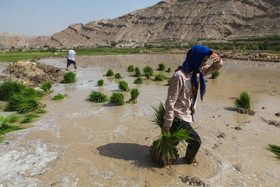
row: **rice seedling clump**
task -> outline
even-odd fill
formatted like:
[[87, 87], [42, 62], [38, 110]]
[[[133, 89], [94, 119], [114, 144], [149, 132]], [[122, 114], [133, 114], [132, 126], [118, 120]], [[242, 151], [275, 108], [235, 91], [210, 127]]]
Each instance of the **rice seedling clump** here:
[[94, 91], [93, 90], [89, 96], [89, 101], [96, 103], [103, 103], [108, 101], [108, 97], [104, 94], [100, 92]]
[[130, 93], [131, 93], [131, 97], [129, 101], [127, 102], [135, 104], [137, 103], [137, 97], [138, 97], [140, 93], [138, 89], [137, 88], [133, 88]]
[[136, 66], [135, 71], [134, 77], [141, 77], [141, 73], [139, 67], [137, 67]]
[[165, 66], [162, 62], [161, 64], [160, 62], [158, 70], [161, 71], [165, 71]]
[[110, 98], [109, 103], [119, 105], [124, 105], [125, 104], [124, 99], [124, 97], [122, 93], [114, 92]]
[[20, 113], [25, 113], [23, 114], [39, 109], [41, 105], [40, 104], [37, 100], [36, 98], [30, 97], [24, 97], [23, 95], [19, 94], [14, 94], [9, 100], [8, 104], [5, 109], [7, 111], [18, 111]]
[[265, 148], [275, 154], [275, 158], [280, 161], [280, 146], [269, 144], [269, 147], [267, 148]]
[[171, 72], [171, 68], [168, 68], [168, 70], [166, 72], [170, 73]]
[[146, 66], [143, 71], [144, 71], [145, 75], [146, 73], [150, 73], [151, 76], [154, 75], [154, 71], [153, 70], [150, 66]]
[[133, 72], [134, 70], [134, 66], [133, 65], [129, 65], [127, 69], [128, 72]]
[[99, 86], [103, 86], [104, 85], [104, 81], [105, 80], [101, 79], [100, 80], [99, 79], [97, 83], [98, 85]]
[[123, 80], [119, 82], [119, 89], [123, 90], [124, 91], [130, 91], [130, 87], [129, 89], [128, 84], [126, 81]]
[[154, 80], [155, 81], [162, 81], [168, 79], [168, 77], [166, 77], [166, 76], [161, 74], [157, 74]]
[[53, 97], [52, 100], [61, 100], [67, 97], [65, 96], [67, 95], [63, 95], [59, 93]]
[[116, 73], [114, 77], [114, 78], [118, 79], [122, 78], [121, 74], [120, 73]]
[[24, 85], [20, 83], [10, 81], [6, 81], [1, 84], [0, 85], [0, 100], [4, 101], [8, 101], [10, 97], [16, 93], [20, 93], [20, 91], [26, 88], [25, 85]]
[[149, 80], [151, 75], [150, 74], [148, 71], [147, 73], [145, 73], [146, 78]]
[[114, 76], [114, 72], [110, 69], [109, 69], [106, 74], [106, 76]]
[[256, 112], [254, 111], [253, 111], [251, 103], [251, 99], [248, 93], [249, 92], [244, 91], [240, 94], [239, 98], [236, 98], [235, 101], [235, 105], [239, 110], [240, 113], [246, 113], [252, 115]]
[[39, 115], [35, 114], [29, 114], [27, 115], [26, 115], [22, 121], [20, 121], [21, 124], [33, 122], [34, 120], [34, 118], [41, 117]]
[[143, 80], [140, 76], [140, 78], [137, 78], [134, 82], [134, 84], [143, 84]]
[[213, 73], [212, 74], [211, 79], [215, 79], [219, 77], [220, 73], [218, 71]]
[[180, 143], [184, 145], [185, 147], [184, 141], [192, 140], [194, 139], [189, 136], [189, 131], [184, 128], [181, 128], [178, 118], [175, 118], [172, 123], [172, 125], [170, 129], [167, 133], [163, 131], [163, 126], [164, 120], [163, 118], [165, 113], [165, 109], [162, 103], [161, 103], [158, 108], [154, 108], [155, 112], [155, 117], [153, 121], [157, 127], [158, 126], [161, 130], [161, 136], [157, 140], [153, 142], [152, 146], [150, 148], [150, 152], [153, 158], [159, 165], [163, 167], [171, 164], [179, 157], [178, 152], [176, 148], [176, 145]]
[[63, 83], [66, 84], [71, 83], [75, 83], [77, 81], [76, 78], [76, 74], [72, 72], [69, 72], [65, 74], [64, 77]]
[[51, 89], [52, 85], [52, 83], [48, 81], [49, 82], [44, 82], [41, 86], [40, 88], [45, 91], [49, 91]]
[[4, 136], [6, 133], [18, 130], [24, 129], [26, 129], [20, 126], [10, 125], [12, 123], [16, 122], [18, 119], [20, 117], [14, 114], [11, 115], [6, 117], [5, 117], [1, 115], [0, 116], [0, 142], [2, 142], [4, 138]]

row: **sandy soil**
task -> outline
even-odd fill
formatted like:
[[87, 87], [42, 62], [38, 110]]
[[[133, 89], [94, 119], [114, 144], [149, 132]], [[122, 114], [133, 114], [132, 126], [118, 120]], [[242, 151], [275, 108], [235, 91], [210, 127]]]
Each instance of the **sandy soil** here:
[[[152, 160], [148, 150], [153, 141], [160, 135], [160, 130], [150, 121], [154, 119], [152, 106], [156, 106], [165, 101], [167, 90], [166, 82], [157, 82], [145, 80], [143, 85], [133, 85], [135, 78], [125, 71], [128, 65], [133, 64], [143, 69], [147, 64], [156, 69], [161, 61], [173, 70], [184, 61], [185, 55], [119, 55], [109, 56], [77, 57], [79, 68], [77, 72], [78, 82], [71, 85], [64, 85], [58, 84], [54, 86], [54, 92], [43, 100], [49, 112], [32, 124], [32, 128], [7, 134], [4, 142], [0, 144], [0, 186], [45, 186], [187, 186], [188, 177], [196, 177], [195, 184], [202, 186], [280, 186], [280, 163], [273, 158], [273, 154], [265, 149], [269, 144], [280, 145], [279, 127], [268, 124], [265, 120], [271, 120], [280, 121], [275, 115], [280, 109], [280, 64], [264, 62], [236, 61], [224, 59], [224, 66], [221, 70], [221, 75], [217, 80], [207, 79], [207, 91], [203, 102], [199, 101], [194, 125], [202, 140], [202, 146], [197, 156], [198, 166], [186, 165], [182, 158], [186, 151], [181, 147], [180, 157], [173, 165], [160, 169]], [[85, 100], [93, 89], [101, 91], [110, 96], [113, 91], [118, 91], [118, 81], [110, 78], [103, 77], [109, 68], [123, 75], [131, 88], [138, 87], [140, 94], [137, 104], [127, 104], [123, 106], [113, 106], [106, 104], [94, 104]], [[234, 107], [234, 99], [243, 91], [247, 91], [251, 96], [256, 114], [252, 116], [238, 113]], [[45, 59], [40, 62], [63, 68], [67, 60], [63, 59]], [[51, 97], [58, 93], [67, 94], [71, 96], [62, 101], [50, 101]], [[99, 79], [104, 79], [107, 85], [101, 88], [96, 85]], [[129, 100], [131, 94], [123, 92], [125, 96], [125, 100]], [[173, 73], [164, 73], [169, 77]]]

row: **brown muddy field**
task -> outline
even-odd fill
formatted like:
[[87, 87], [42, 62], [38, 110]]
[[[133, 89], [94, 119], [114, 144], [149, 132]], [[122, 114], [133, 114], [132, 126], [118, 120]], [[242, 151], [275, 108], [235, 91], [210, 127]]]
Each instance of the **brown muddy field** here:
[[[207, 78], [207, 91], [203, 102], [198, 101], [194, 126], [201, 137], [202, 145], [197, 157], [198, 166], [186, 165], [182, 158], [185, 153], [185, 149], [180, 147], [180, 157], [173, 165], [160, 169], [153, 161], [149, 153], [149, 147], [160, 134], [160, 130], [152, 123], [154, 112], [152, 107], [164, 102], [167, 94], [167, 81], [157, 82], [150, 80], [144, 80], [144, 84], [140, 85], [133, 84], [135, 78], [125, 70], [130, 63], [143, 69], [147, 64], [157, 70], [159, 63], [163, 63], [173, 70], [184, 61], [185, 55], [170, 55], [125, 55], [78, 57], [77, 83], [69, 85], [57, 84], [53, 86], [54, 92], [42, 100], [49, 112], [30, 125], [28, 129], [7, 134], [0, 146], [0, 186], [168, 186], [187, 186], [193, 181], [193, 185], [203, 186], [280, 186], [280, 164], [266, 148], [270, 144], [280, 145], [280, 127], [268, 124], [269, 120], [280, 121], [274, 114], [280, 112], [280, 64], [268, 62], [256, 62], [225, 59], [219, 79], [214, 80]], [[128, 104], [121, 106], [114, 106], [106, 104], [96, 104], [88, 102], [87, 98], [92, 90], [100, 91], [111, 97], [113, 91], [118, 91], [118, 80], [102, 76], [110, 67], [115, 73], [119, 72], [129, 84], [130, 88], [138, 87], [140, 93], [137, 104]], [[234, 106], [234, 98], [239, 96], [242, 91], [248, 91], [253, 103], [253, 108], [257, 113], [253, 116], [238, 113]], [[64, 68], [67, 60], [61, 59], [45, 59], [40, 62]], [[58, 93], [66, 94], [70, 96], [63, 101], [52, 101], [51, 98]], [[107, 85], [98, 88], [97, 83], [98, 79], [103, 79]], [[124, 93], [126, 102], [130, 99], [130, 93]], [[163, 73], [170, 77], [173, 73]], [[187, 180], [194, 176], [196, 180]]]

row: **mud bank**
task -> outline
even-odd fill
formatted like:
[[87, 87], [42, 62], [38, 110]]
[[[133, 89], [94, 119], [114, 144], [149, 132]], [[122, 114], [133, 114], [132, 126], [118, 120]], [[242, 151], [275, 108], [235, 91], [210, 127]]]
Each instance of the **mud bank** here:
[[[0, 145], [0, 185], [7, 186], [133, 186], [187, 186], [188, 180], [197, 181], [197, 185], [220, 186], [278, 186], [280, 182], [280, 165], [265, 148], [269, 144], [280, 145], [279, 127], [270, 125], [261, 119], [280, 121], [274, 114], [280, 111], [279, 105], [280, 101], [280, 65], [275, 63], [234, 60], [224, 59], [224, 65], [217, 80], [207, 79], [207, 91], [203, 102], [199, 101], [194, 125], [202, 140], [202, 146], [197, 156], [198, 166], [186, 165], [182, 158], [185, 153], [185, 149], [180, 149], [180, 158], [171, 166], [163, 168], [158, 168], [151, 158], [148, 148], [161, 133], [151, 122], [154, 113], [152, 107], [165, 101], [167, 90], [166, 81], [160, 82], [145, 80], [143, 85], [133, 85], [135, 78], [125, 70], [130, 63], [142, 69], [147, 65], [157, 69], [159, 63], [164, 63], [173, 70], [184, 61], [185, 55], [167, 54], [169, 55], [126, 55], [78, 57], [77, 83], [69, 85], [58, 84], [54, 86], [54, 92], [43, 100], [49, 112], [33, 123], [34, 127], [20, 131], [9, 133]], [[128, 83], [130, 88], [137, 87], [140, 92], [137, 104], [127, 104], [123, 106], [113, 106], [105, 104], [95, 104], [85, 101], [92, 90], [98, 90], [110, 96], [113, 91], [119, 91], [117, 80], [103, 76], [109, 68], [121, 74]], [[237, 113], [234, 107], [234, 99], [245, 89], [251, 96], [256, 114], [253, 116]], [[61, 68], [65, 67], [65, 59], [44, 59], [39, 62]], [[50, 101], [51, 97], [58, 93], [69, 94], [68, 98], [61, 101]], [[98, 87], [96, 82], [102, 78], [107, 85], [103, 87]], [[123, 92], [127, 101], [131, 94]], [[170, 77], [173, 73], [163, 73]]]

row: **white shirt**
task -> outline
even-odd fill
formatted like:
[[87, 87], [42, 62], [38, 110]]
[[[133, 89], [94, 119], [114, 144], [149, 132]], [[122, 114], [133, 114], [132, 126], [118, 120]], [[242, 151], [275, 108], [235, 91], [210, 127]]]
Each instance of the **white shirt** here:
[[67, 54], [68, 55], [68, 59], [74, 61], [75, 61], [76, 52], [73, 50], [69, 50]]

